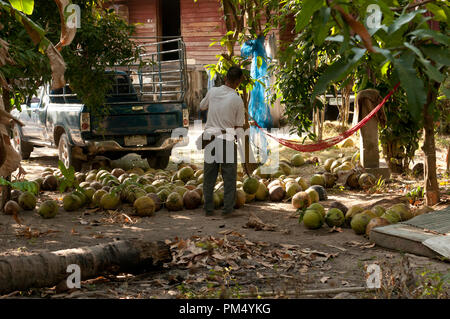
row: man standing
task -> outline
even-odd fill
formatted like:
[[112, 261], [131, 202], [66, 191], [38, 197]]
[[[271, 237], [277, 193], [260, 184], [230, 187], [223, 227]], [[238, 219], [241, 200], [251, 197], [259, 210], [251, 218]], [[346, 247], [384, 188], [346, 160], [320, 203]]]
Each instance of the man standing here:
[[229, 216], [233, 211], [235, 203], [236, 189], [237, 165], [236, 129], [242, 131], [245, 121], [244, 105], [243, 101], [236, 91], [243, 78], [243, 73], [240, 67], [234, 66], [229, 69], [226, 76], [225, 84], [219, 87], [215, 87], [210, 90], [200, 104], [200, 110], [208, 110], [207, 120], [205, 128], [206, 138], [209, 136], [217, 137], [205, 148], [203, 192], [205, 201], [205, 212], [207, 216], [212, 215], [214, 210], [213, 193], [219, 170], [221, 170], [224, 183], [224, 203], [223, 216]]

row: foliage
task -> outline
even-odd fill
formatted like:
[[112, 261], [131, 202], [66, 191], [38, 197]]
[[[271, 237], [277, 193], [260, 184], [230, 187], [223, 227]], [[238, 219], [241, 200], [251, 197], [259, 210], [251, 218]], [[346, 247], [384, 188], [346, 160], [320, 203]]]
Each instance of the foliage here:
[[36, 195], [38, 195], [39, 190], [38, 185], [37, 186], [36, 182], [22, 181], [11, 182], [1, 177], [0, 178], [0, 185], [4, 186], [8, 186], [12, 188], [12, 189], [16, 189], [24, 192], [27, 191], [32, 193]]
[[[414, 121], [420, 121], [427, 94], [425, 83], [440, 82], [447, 78], [449, 61], [448, 48], [450, 41], [448, 36], [445, 32], [445, 26], [450, 18], [450, 12], [446, 7], [446, 1], [437, 2], [432, 8], [433, 12], [438, 12], [439, 16], [433, 17], [442, 23], [442, 33], [430, 29], [427, 22], [431, 18], [425, 16], [426, 9], [409, 10], [406, 1], [400, 1], [400, 11], [391, 8], [399, 4], [395, 1], [381, 0], [375, 2], [381, 7], [383, 17], [380, 25], [372, 29], [368, 29], [364, 24], [370, 16], [366, 8], [375, 1], [364, 0], [348, 2], [342, 2], [338, 5], [331, 1], [309, 1], [289, 0], [282, 3], [285, 17], [296, 8], [300, 8], [300, 12], [295, 17], [296, 25], [295, 32], [305, 33], [305, 37], [298, 36], [290, 46], [297, 55], [301, 55], [302, 45], [309, 31], [315, 45], [333, 42], [339, 45], [339, 50], [330, 54], [335, 58], [327, 69], [321, 70], [318, 79], [315, 69], [309, 69], [309, 73], [312, 77], [316, 77], [314, 87], [310, 96], [310, 104], [314, 101], [315, 97], [325, 92], [331, 84], [336, 82], [344, 84], [346, 79], [370, 58], [371, 62], [370, 69], [366, 68], [367, 76], [361, 80], [366, 81], [371, 72], [392, 66], [389, 80], [390, 88], [401, 79], [401, 85], [406, 93], [408, 111]], [[291, 60], [289, 69], [294, 69], [299, 63], [302, 68], [303, 61]], [[281, 92], [288, 97], [293, 93], [285, 86], [280, 86]], [[309, 123], [305, 114], [301, 123], [303, 130], [309, 128]], [[304, 79], [298, 79], [297, 86], [304, 85]], [[306, 115], [311, 108], [304, 108]]]
[[[102, 112], [106, 94], [111, 90], [113, 82], [111, 76], [104, 71], [117, 65], [127, 65], [138, 60], [139, 52], [137, 46], [129, 37], [135, 30], [134, 26], [128, 24], [111, 10], [102, 9], [104, 1], [82, 1], [78, 0], [73, 2], [81, 7], [81, 26], [70, 46], [63, 49], [62, 54], [67, 64], [66, 76], [71, 88], [86, 105], [93, 111]], [[47, 24], [48, 31], [53, 38], [59, 37], [56, 27], [57, 21], [52, 13], [56, 7], [52, 2], [38, 7], [33, 15], [37, 21]], [[95, 89], [92, 88], [95, 82]]]
[[[136, 44], [128, 37], [134, 32], [134, 28], [121, 19], [111, 10], [107, 10], [103, 8], [105, 1], [101, 0], [77, 0], [72, 2], [81, 7], [81, 27], [77, 31], [76, 35], [70, 46], [63, 48], [61, 53], [67, 65], [67, 69], [65, 75], [72, 89], [88, 107], [95, 111], [102, 112], [106, 94], [112, 87], [112, 77], [105, 74], [105, 70], [116, 65], [127, 65], [136, 61], [139, 55], [139, 51]], [[16, 61], [16, 65], [1, 67], [0, 72], [4, 73], [6, 79], [23, 79], [20, 84], [13, 87], [15, 97], [14, 104], [17, 107], [33, 94], [40, 85], [50, 81], [51, 70], [49, 66], [47, 57], [39, 54], [39, 48], [30, 39], [18, 21], [0, 11], [5, 27], [0, 32], [0, 37], [11, 43], [10, 52]], [[60, 18], [57, 5], [52, 1], [44, 1], [35, 6], [30, 19], [52, 43], [56, 43], [60, 36]], [[95, 89], [92, 88], [95, 82]]]
[[[26, 98], [32, 96], [36, 91], [43, 81], [50, 81], [51, 77], [51, 70], [48, 57], [42, 54], [46, 46], [50, 45], [50, 41], [43, 35], [45, 31], [20, 11], [29, 14], [33, 11], [34, 0], [28, 0], [26, 1], [11, 1], [12, 6], [3, 1], [0, 1], [0, 15], [2, 18], [0, 25], [0, 38], [6, 41], [9, 45], [9, 54], [14, 64], [8, 63], [0, 67], [0, 79], [3, 84], [2, 92], [5, 93], [3, 89], [7, 88], [12, 94], [8, 94], [11, 100], [10, 102], [11, 106], [20, 108], [20, 105], [26, 103]], [[38, 47], [34, 44], [30, 35], [33, 31], [41, 35], [41, 42]], [[25, 83], [23, 79], [30, 79]], [[5, 108], [10, 109], [9, 104]]]
[[312, 121], [311, 119], [314, 108], [322, 109], [324, 104], [323, 100], [317, 99], [311, 104], [311, 93], [317, 81], [338, 50], [338, 44], [331, 42], [318, 45], [311, 29], [296, 36], [295, 41], [278, 54], [279, 62], [271, 65], [270, 72], [276, 75], [275, 82], [273, 86], [274, 92], [272, 96], [272, 103], [279, 98], [281, 103], [285, 106], [285, 114], [289, 123], [299, 136], [308, 133], [311, 140], [315, 138], [314, 133], [311, 132]]
[[424, 188], [423, 188], [419, 186], [418, 187], [412, 190], [405, 195], [405, 196], [412, 205], [415, 205], [416, 202], [419, 201], [423, 200], [424, 196]]
[[73, 166], [66, 168], [64, 164], [60, 159], [58, 162], [58, 168], [60, 169], [61, 173], [63, 176], [63, 178], [59, 179], [59, 184], [60, 192], [62, 193], [69, 189], [75, 188], [79, 191], [83, 191], [82, 190], [79, 186], [79, 184], [75, 176], [75, 170]]

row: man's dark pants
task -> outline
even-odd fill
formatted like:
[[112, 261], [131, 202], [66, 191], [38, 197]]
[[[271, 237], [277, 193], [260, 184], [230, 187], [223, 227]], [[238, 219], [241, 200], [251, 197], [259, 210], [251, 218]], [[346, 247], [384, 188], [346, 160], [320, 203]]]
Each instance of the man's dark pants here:
[[[212, 214], [214, 210], [213, 194], [216, 181], [218, 176], [219, 168], [221, 169], [222, 176], [224, 183], [224, 204], [223, 213], [228, 214], [232, 213], [235, 204], [236, 188], [237, 166], [237, 148], [234, 141], [227, 141], [217, 138], [211, 143], [214, 143], [216, 152], [211, 153], [215, 159], [212, 163], [207, 163], [206, 158], [206, 150], [205, 153], [205, 157], [203, 177], [203, 191], [205, 202], [204, 207], [206, 214]], [[227, 159], [227, 151], [235, 153], [229, 155], [230, 159]], [[215, 156], [218, 150], [219, 156]]]

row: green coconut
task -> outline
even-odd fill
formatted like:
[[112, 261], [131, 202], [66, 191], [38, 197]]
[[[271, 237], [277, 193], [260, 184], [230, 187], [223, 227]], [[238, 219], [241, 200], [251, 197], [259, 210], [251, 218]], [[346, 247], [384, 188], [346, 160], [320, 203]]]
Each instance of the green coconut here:
[[325, 217], [325, 209], [321, 204], [317, 203], [315, 203], [311, 204], [308, 208], [307, 206], [307, 210], [315, 210], [319, 212]]
[[373, 207], [372, 210], [377, 216], [378, 217], [382, 217], [380, 216], [384, 214], [386, 210], [383, 206], [377, 205]]
[[404, 204], [400, 203], [401, 204], [397, 204], [391, 207], [390, 210], [392, 210], [396, 212], [400, 215], [401, 219], [401, 221], [405, 221], [410, 219], [413, 218], [413, 215], [409, 208]]
[[188, 189], [184, 187], [180, 186], [176, 186], [173, 190], [173, 191], [179, 193], [182, 197], [188, 190]]
[[46, 219], [53, 218], [57, 215], [59, 208], [59, 207], [58, 203], [54, 200], [46, 200], [48, 201], [44, 201], [40, 206], [38, 210], [38, 214], [42, 217]]
[[360, 206], [358, 205], [354, 205], [349, 209], [348, 210], [345, 216], [345, 221], [346, 219], [347, 224], [350, 224], [350, 222], [353, 217], [354, 216], [359, 213], [361, 213], [365, 210]]
[[155, 204], [152, 198], [147, 196], [143, 196], [135, 200], [133, 206], [138, 216], [144, 217], [153, 215], [155, 211]]
[[68, 212], [75, 211], [81, 207], [82, 205], [82, 200], [76, 195], [72, 193], [73, 194], [68, 194], [63, 197], [63, 206], [64, 210]]
[[305, 161], [301, 154], [296, 154], [292, 156], [291, 161], [291, 165], [295, 167], [299, 167], [303, 165], [305, 162]]
[[287, 175], [291, 175], [292, 171], [292, 169], [288, 163], [282, 162], [279, 165], [279, 169], [284, 173], [282, 174], [289, 176]]
[[331, 165], [333, 164], [334, 160], [333, 158], [329, 158], [325, 160], [324, 164], [324, 168], [327, 172], [331, 172]]
[[301, 177], [297, 177], [295, 180], [301, 187], [303, 192], [304, 191], [307, 189], [308, 189], [309, 185], [305, 178]]
[[314, 175], [313, 175], [310, 180], [310, 185], [318, 185], [325, 186], [325, 180], [323, 176], [324, 175], [318, 174]]
[[245, 179], [243, 183], [243, 191], [248, 194], [253, 195], [258, 191], [259, 186], [259, 182], [256, 178], [250, 177], [249, 177]]
[[178, 171], [177, 175], [179, 179], [186, 183], [188, 181], [193, 178], [194, 174], [194, 170], [191, 167], [187, 166], [185, 167], [184, 167]]
[[114, 210], [118, 208], [121, 202], [120, 200], [120, 196], [118, 195], [114, 195], [110, 193], [108, 193], [103, 196], [102, 197], [100, 201], [100, 205], [103, 209], [108, 210]]
[[234, 208], [238, 209], [244, 206], [246, 202], [246, 194], [243, 190], [239, 189], [237, 191], [236, 189], [235, 203]]
[[381, 216], [381, 217], [387, 220], [392, 224], [395, 224], [401, 221], [401, 215], [397, 212], [393, 210], [389, 209]]
[[332, 188], [335, 184], [337, 180], [337, 176], [334, 174], [327, 172], [322, 175], [324, 179], [324, 185], [322, 185], [326, 188]]
[[36, 199], [35, 195], [33, 193], [26, 191], [27, 192], [23, 192], [19, 197], [18, 203], [21, 208], [25, 210], [31, 210], [35, 209], [37, 200]]
[[316, 203], [319, 202], [320, 198], [318, 192], [315, 190], [311, 188], [308, 188], [305, 192], [309, 195], [312, 203]]
[[153, 185], [146, 185], [144, 188], [144, 190], [148, 193], [156, 193], [156, 187]]
[[92, 204], [97, 207], [101, 206], [100, 205], [100, 201], [103, 196], [109, 192], [105, 191], [107, 190], [99, 189], [94, 194], [92, 198]]
[[268, 189], [264, 183], [260, 182], [258, 188], [258, 189], [255, 195], [255, 199], [258, 201], [264, 201], [268, 198], [269, 194], [269, 190]]
[[166, 208], [170, 211], [179, 211], [183, 209], [183, 200], [182, 196], [178, 193], [177, 192], [174, 192], [170, 193], [166, 200], [165, 204]]
[[336, 208], [332, 208], [327, 211], [327, 212], [325, 216], [325, 220], [326, 224], [330, 227], [334, 227], [334, 226], [338, 227], [344, 224], [345, 220], [345, 218], [344, 214], [340, 209]]
[[322, 227], [323, 223], [323, 217], [320, 212], [319, 212], [315, 210], [307, 210], [304, 215], [303, 218], [303, 222], [306, 228], [311, 229], [317, 229]]
[[290, 182], [290, 183], [286, 185], [286, 196], [287, 198], [291, 198], [293, 196], [297, 193], [301, 191], [302, 191], [302, 189], [300, 185], [294, 181], [295, 182]]
[[366, 230], [366, 228], [371, 219], [369, 215], [364, 213], [359, 213], [355, 215], [354, 215], [351, 221], [350, 225], [354, 232], [359, 235], [365, 234]]

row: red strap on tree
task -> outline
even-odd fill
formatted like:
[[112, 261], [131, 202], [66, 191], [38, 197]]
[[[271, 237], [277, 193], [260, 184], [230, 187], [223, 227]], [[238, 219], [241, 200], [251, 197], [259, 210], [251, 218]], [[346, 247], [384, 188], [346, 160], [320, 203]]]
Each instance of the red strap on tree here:
[[386, 95], [379, 105], [372, 110], [369, 114], [356, 125], [340, 135], [335, 137], [326, 139], [314, 144], [302, 144], [298, 141], [290, 140], [276, 137], [273, 135], [267, 132], [252, 118], [256, 126], [264, 132], [268, 136], [275, 140], [279, 143], [289, 148], [302, 152], [313, 152], [323, 150], [339, 143], [346, 139], [352, 135], [365, 125], [381, 108], [398, 88], [401, 83], [397, 83], [393, 89]]

